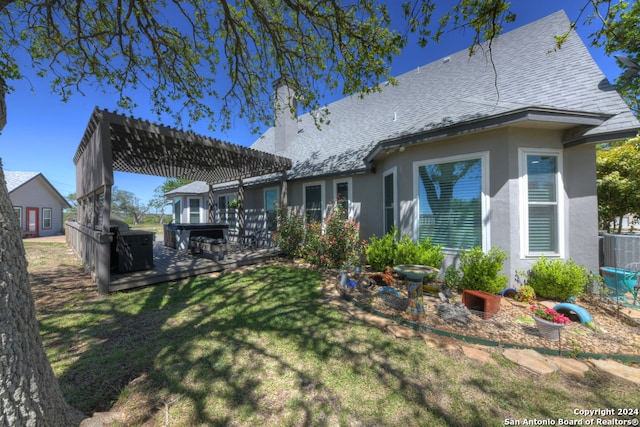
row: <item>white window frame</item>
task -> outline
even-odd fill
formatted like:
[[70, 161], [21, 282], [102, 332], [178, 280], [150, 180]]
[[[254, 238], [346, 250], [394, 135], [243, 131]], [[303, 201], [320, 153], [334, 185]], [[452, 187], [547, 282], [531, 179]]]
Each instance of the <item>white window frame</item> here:
[[[188, 199], [187, 197], [188, 223], [191, 224], [197, 224], [202, 223], [203, 214], [202, 203], [202, 198], [198, 197], [189, 197]], [[191, 220], [192, 211], [191, 206], [191, 201], [193, 200], [197, 200], [198, 202], [198, 222], [196, 223], [192, 223]]]
[[[176, 224], [181, 224], [183, 216], [182, 217], [183, 202], [182, 198], [174, 198], [173, 201], [173, 218]], [[176, 209], [177, 204], [178, 205], [178, 209]]]
[[13, 206], [14, 211], [16, 214], [17, 215], [20, 229], [22, 229], [23, 225], [23, 218], [22, 220], [23, 214], [23, 208], [20, 206]]
[[325, 195], [325, 182], [321, 181], [312, 182], [304, 183], [302, 189], [302, 197], [303, 203], [302, 210], [305, 215], [305, 222], [307, 221], [306, 214], [306, 191], [307, 187], [320, 186], [321, 196], [321, 202], [320, 206], [321, 210], [321, 222], [324, 223], [325, 211], [326, 206]]
[[387, 216], [386, 205], [385, 180], [387, 176], [392, 175], [392, 183], [394, 195], [393, 206], [393, 220], [392, 218], [393, 225], [397, 230], [398, 226], [398, 207], [399, 205], [398, 200], [397, 165], [391, 168], [384, 171], [382, 178], [382, 203], [383, 215], [382, 213], [383, 222], [382, 227], [385, 234], [386, 234], [385, 226], [387, 222], [386, 214]]
[[348, 193], [345, 198], [347, 202], [347, 213], [346, 211], [347, 218], [353, 217], [352, 206], [352, 195], [353, 191], [352, 186], [352, 178], [346, 177], [347, 178], [335, 179], [333, 180], [332, 187], [333, 195], [332, 193], [333, 200], [337, 201], [338, 195], [337, 189], [337, 185], [341, 183], [346, 183], [348, 186]]
[[[563, 174], [563, 151], [558, 149], [519, 148], [519, 188], [520, 198], [519, 202], [520, 206], [520, 253], [521, 259], [536, 258], [542, 256], [563, 258], [565, 253], [565, 236], [564, 187], [562, 178]], [[554, 253], [529, 252], [529, 206], [528, 185], [527, 158], [529, 155], [550, 156], [555, 156], [557, 160], [556, 181], [557, 230], [558, 248], [558, 252]]]
[[[43, 207], [42, 210], [42, 229], [52, 229], [53, 208]], [[46, 219], [47, 220], [49, 221], [49, 225], [47, 227], [45, 224]], [[48, 219], [46, 214], [44, 212], [48, 212]]]
[[276, 193], [276, 205], [273, 210], [277, 212], [278, 206], [280, 202], [280, 191], [279, 187], [268, 187], [263, 189], [263, 195], [264, 218], [264, 228], [267, 229], [268, 227], [268, 222], [267, 213], [268, 211], [266, 203], [267, 203], [267, 198], [266, 196], [268, 191], [275, 191]]
[[[489, 214], [490, 212], [490, 156], [489, 151], [478, 152], [437, 158], [413, 162], [413, 192], [414, 214], [414, 240], [418, 241], [419, 235], [419, 214], [420, 210], [419, 201], [419, 168], [422, 166], [456, 162], [479, 159], [481, 162], [481, 219], [482, 229], [481, 233], [482, 251], [487, 252], [491, 247], [491, 223]], [[443, 250], [447, 253], [456, 254], [460, 252], [460, 249], [452, 249], [448, 248]]]
[[[217, 194], [215, 199], [216, 209], [217, 221], [228, 225], [230, 229], [237, 229], [237, 216], [234, 211], [235, 210], [229, 208], [228, 205], [231, 201], [237, 199], [237, 193], [228, 192], [226, 193]], [[226, 200], [227, 206], [221, 206], [220, 198], [225, 198]]]

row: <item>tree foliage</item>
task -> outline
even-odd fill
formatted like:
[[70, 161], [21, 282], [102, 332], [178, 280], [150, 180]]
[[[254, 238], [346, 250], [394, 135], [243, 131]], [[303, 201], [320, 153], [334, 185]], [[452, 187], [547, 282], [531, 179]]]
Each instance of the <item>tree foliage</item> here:
[[621, 233], [622, 220], [623, 216], [629, 214], [640, 215], [640, 136], [627, 141], [626, 143], [604, 148], [597, 151], [597, 186], [599, 219], [601, 228], [610, 231], [612, 224], [617, 224], [617, 232]]
[[[604, 47], [607, 54], [618, 53], [632, 60], [636, 64], [640, 64], [640, 2], [634, 1], [630, 2], [622, 1], [613, 4], [606, 2], [607, 8], [602, 13], [594, 14], [604, 23], [594, 35], [594, 45]], [[624, 71], [615, 81], [616, 88], [628, 104], [636, 116], [640, 116], [640, 69], [625, 63], [619, 63]]]
[[113, 213], [122, 218], [131, 220], [135, 225], [139, 224], [144, 220], [144, 216], [148, 213], [150, 206], [146, 205], [134, 194], [128, 191], [118, 189], [114, 186], [112, 193], [112, 200], [111, 204]]

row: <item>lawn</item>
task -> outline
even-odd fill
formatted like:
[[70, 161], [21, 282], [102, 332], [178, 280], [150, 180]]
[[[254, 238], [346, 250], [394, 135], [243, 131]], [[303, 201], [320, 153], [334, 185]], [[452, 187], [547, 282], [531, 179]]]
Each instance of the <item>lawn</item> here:
[[[126, 414], [124, 425], [214, 426], [219, 425], [273, 425], [480, 426], [505, 425], [510, 418], [516, 421], [579, 418], [573, 410], [608, 408], [638, 408], [640, 389], [592, 372], [580, 380], [560, 373], [539, 377], [501, 358], [496, 365], [484, 364], [428, 346], [423, 340], [397, 340], [374, 326], [350, 319], [347, 315], [322, 301], [324, 277], [319, 271], [283, 264], [268, 265], [215, 277], [203, 277], [99, 297], [83, 269], [64, 244], [25, 243], [33, 288], [45, 349], [69, 403], [86, 413], [113, 410]], [[42, 258], [55, 259], [50, 266]]]

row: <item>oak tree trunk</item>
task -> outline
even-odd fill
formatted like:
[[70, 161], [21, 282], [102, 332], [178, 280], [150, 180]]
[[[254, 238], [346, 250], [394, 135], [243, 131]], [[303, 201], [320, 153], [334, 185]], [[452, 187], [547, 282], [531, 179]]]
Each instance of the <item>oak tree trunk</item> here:
[[[1, 160], [0, 161], [0, 426], [70, 426], [79, 425], [83, 415], [67, 404], [46, 356], [37, 323], [35, 306], [28, 279], [26, 258], [18, 221], [9, 197]], [[6, 122], [6, 105], [4, 99], [4, 85], [0, 78], [0, 131]]]

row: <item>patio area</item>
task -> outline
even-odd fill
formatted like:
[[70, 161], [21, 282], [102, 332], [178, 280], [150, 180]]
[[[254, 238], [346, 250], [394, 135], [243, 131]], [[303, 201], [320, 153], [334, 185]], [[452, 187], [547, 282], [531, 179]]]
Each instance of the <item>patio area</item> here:
[[190, 255], [186, 252], [177, 250], [166, 246], [160, 241], [155, 241], [153, 245], [153, 268], [146, 270], [137, 271], [126, 273], [112, 273], [109, 285], [109, 292], [120, 291], [169, 281], [182, 279], [203, 274], [224, 271], [230, 271], [241, 266], [257, 264], [277, 257], [280, 252], [277, 248], [261, 248], [255, 249], [245, 248], [241, 249], [236, 245], [229, 245], [229, 253], [221, 260], [215, 260], [199, 255]]

